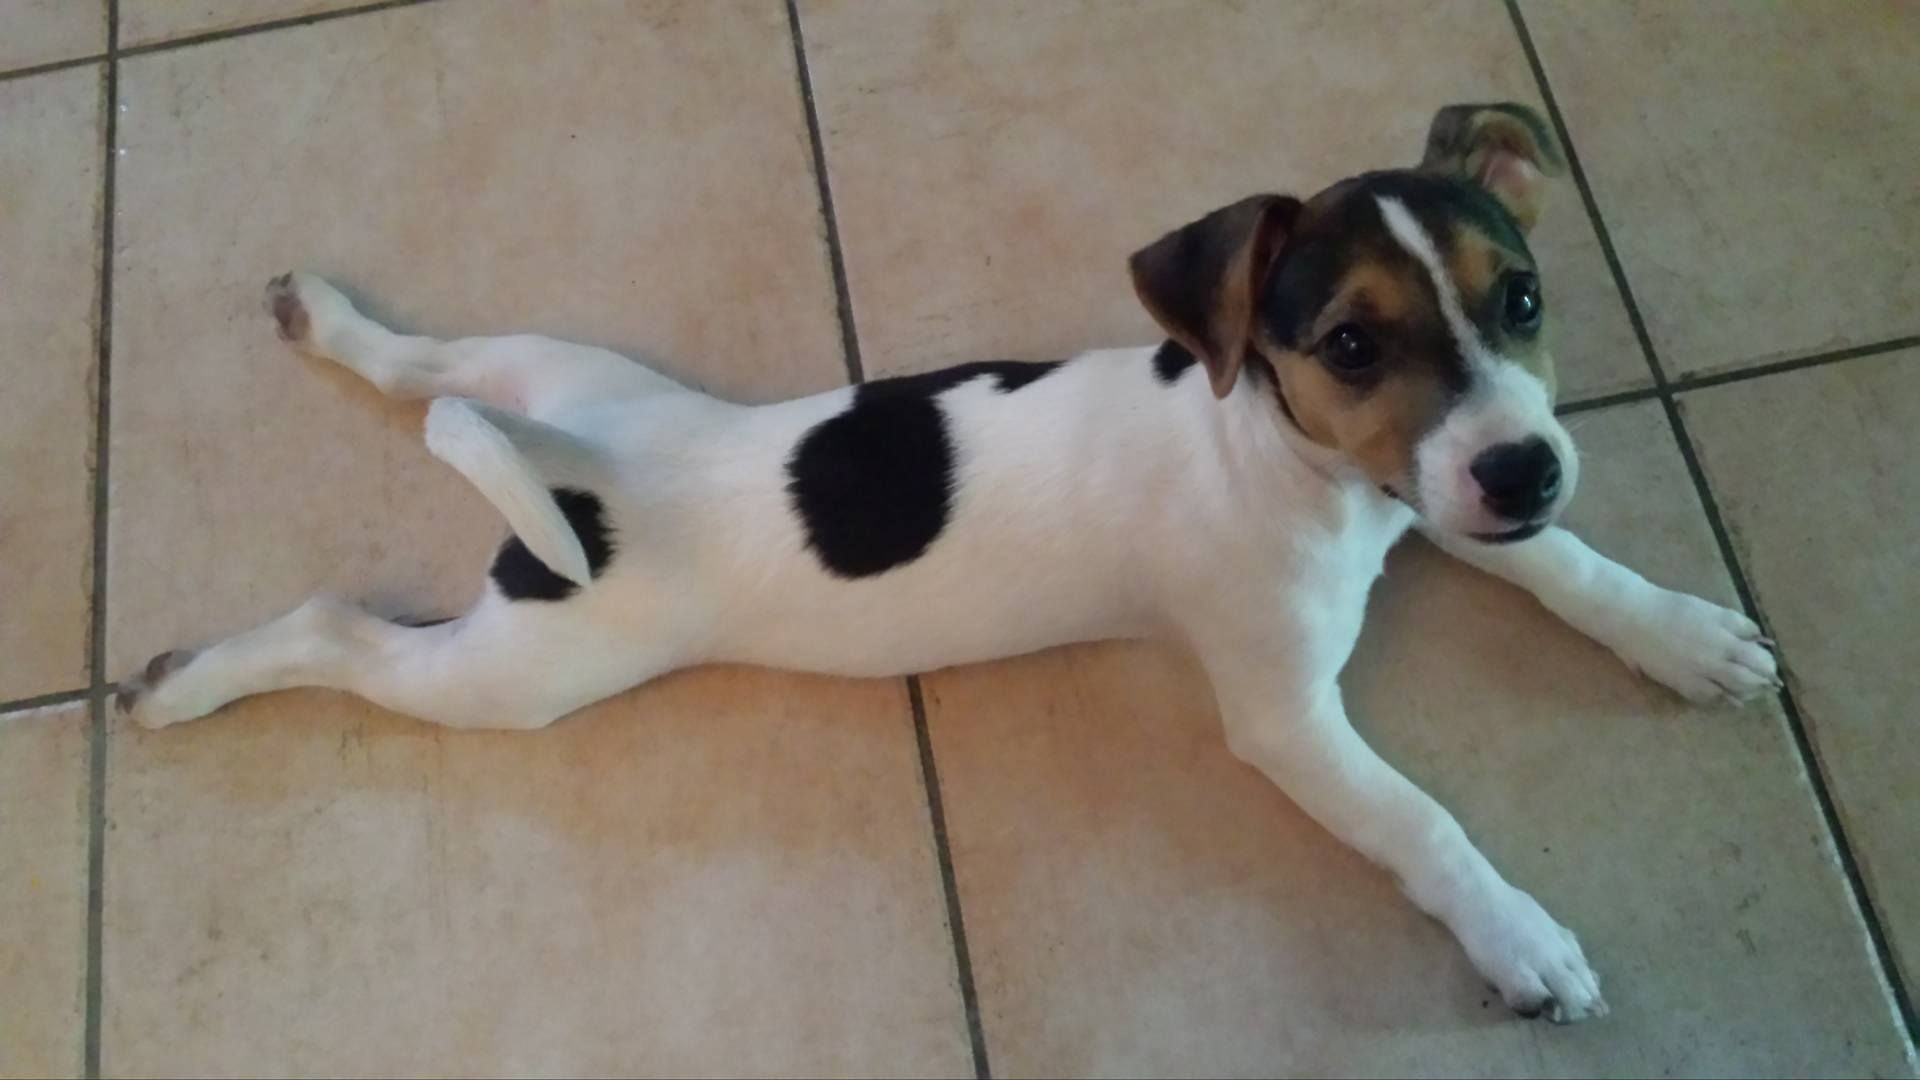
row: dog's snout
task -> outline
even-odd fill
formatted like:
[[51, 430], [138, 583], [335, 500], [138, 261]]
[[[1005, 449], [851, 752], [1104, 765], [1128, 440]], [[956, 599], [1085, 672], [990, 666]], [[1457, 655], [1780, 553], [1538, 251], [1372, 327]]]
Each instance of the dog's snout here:
[[1469, 472], [1482, 489], [1484, 503], [1487, 509], [1507, 520], [1530, 521], [1549, 506], [1560, 493], [1562, 482], [1562, 465], [1550, 445], [1542, 438], [1535, 436], [1522, 441], [1498, 444], [1478, 454], [1470, 463]]

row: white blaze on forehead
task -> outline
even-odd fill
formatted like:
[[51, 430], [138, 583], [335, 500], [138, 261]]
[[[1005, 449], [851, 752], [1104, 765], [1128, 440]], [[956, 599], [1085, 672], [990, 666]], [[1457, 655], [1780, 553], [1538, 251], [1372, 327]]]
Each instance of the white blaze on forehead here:
[[1553, 414], [1551, 398], [1539, 377], [1491, 348], [1465, 314], [1455, 282], [1446, 271], [1434, 240], [1399, 199], [1376, 197], [1383, 220], [1393, 238], [1424, 267], [1432, 281], [1443, 317], [1473, 378], [1473, 388], [1415, 448], [1416, 499], [1423, 515], [1443, 528], [1460, 533], [1496, 532], [1511, 526], [1485, 509], [1482, 490], [1471, 474], [1471, 463], [1481, 452], [1493, 446], [1541, 436], [1550, 444], [1563, 467], [1562, 491], [1549, 517], [1565, 505], [1577, 482], [1578, 462], [1570, 439]]
[[1454, 281], [1446, 271], [1433, 239], [1399, 199], [1379, 195], [1376, 200], [1387, 228], [1396, 241], [1426, 269], [1435, 289], [1443, 316], [1464, 357], [1470, 364], [1476, 361], [1489, 363], [1495, 359], [1492, 351], [1466, 316]]

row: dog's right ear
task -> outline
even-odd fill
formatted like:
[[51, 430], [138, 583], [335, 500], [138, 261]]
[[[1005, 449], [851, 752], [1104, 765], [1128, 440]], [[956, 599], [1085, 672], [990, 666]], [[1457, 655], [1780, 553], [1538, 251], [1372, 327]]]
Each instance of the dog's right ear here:
[[1131, 256], [1129, 264], [1135, 289], [1144, 306], [1166, 332], [1205, 364], [1215, 396], [1225, 397], [1235, 384], [1251, 339], [1259, 294], [1301, 210], [1301, 201], [1284, 195], [1258, 195], [1233, 203], [1167, 235]]

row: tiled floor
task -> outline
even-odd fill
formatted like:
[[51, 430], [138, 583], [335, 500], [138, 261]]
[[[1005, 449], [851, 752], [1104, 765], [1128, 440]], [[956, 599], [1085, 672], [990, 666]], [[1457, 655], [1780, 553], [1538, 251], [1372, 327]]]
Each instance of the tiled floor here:
[[[1521, 2], [1525, 33], [1500, 3], [1026, 3], [528, 0], [0, 0], [0, 466], [0, 1074], [771, 1073], [994, 1075], [1221, 1073], [1913, 1075], [1911, 985], [1920, 978], [1920, 754], [1912, 739], [1920, 483], [1920, 186], [1920, 24], [1914, 5]], [[1153, 339], [1122, 273], [1125, 254], [1166, 227], [1254, 189], [1299, 189], [1413, 156], [1436, 105], [1484, 98], [1547, 102], [1549, 87], [1583, 172], [1557, 189], [1537, 241], [1558, 311], [1563, 390], [1588, 461], [1574, 526], [1661, 582], [1756, 607], [1780, 643], [1789, 692], [1741, 713], [1685, 707], [1515, 593], [1414, 543], [1392, 558], [1347, 686], [1366, 735], [1454, 810], [1494, 860], [1581, 933], [1616, 1010], [1605, 1022], [1553, 1030], [1503, 1016], [1445, 934], [1224, 749], [1204, 679], [1174, 649], [1101, 644], [888, 684], [722, 669], [672, 677], [534, 736], [449, 734], [322, 693], [285, 693], [158, 736], [119, 725], [102, 709], [110, 681], [159, 648], [240, 628], [323, 586], [420, 613], [458, 604], [501, 530], [490, 508], [418, 447], [419, 411], [286, 354], [255, 307], [262, 280], [294, 264], [332, 273], [396, 322], [454, 333], [530, 328], [634, 351], [719, 394], [764, 401], [875, 374]]]

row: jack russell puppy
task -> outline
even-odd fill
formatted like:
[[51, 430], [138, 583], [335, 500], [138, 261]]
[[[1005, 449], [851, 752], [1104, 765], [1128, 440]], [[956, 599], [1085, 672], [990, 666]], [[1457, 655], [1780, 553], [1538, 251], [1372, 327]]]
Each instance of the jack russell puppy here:
[[1562, 172], [1561, 152], [1540, 116], [1520, 105], [1443, 108], [1418, 166], [1346, 178], [1309, 199], [1260, 194], [1217, 210], [1138, 251], [1129, 264], [1138, 297], [1171, 339], [1156, 347], [1089, 352], [1058, 363], [974, 363], [751, 408], [714, 399], [609, 351], [529, 335], [447, 341], [395, 333], [363, 316], [326, 281], [297, 272], [270, 281], [266, 301], [283, 338], [306, 354], [343, 364], [394, 396], [429, 399], [425, 444], [497, 506], [512, 530], [473, 609], [439, 624], [398, 624], [324, 595], [267, 624], [197, 651], [169, 651], [119, 687], [119, 708], [153, 729], [201, 717], [243, 696], [296, 687], [333, 687], [450, 727], [531, 729], [679, 667], [725, 661], [853, 676], [896, 676], [1100, 638], [1159, 636], [1187, 644], [1209, 673], [1232, 752], [1264, 772], [1328, 830], [1392, 872], [1414, 903], [1449, 926], [1476, 967], [1517, 1013], [1568, 1023], [1608, 1011], [1575, 936], [1494, 869], [1448, 812], [1374, 753], [1349, 725], [1339, 681], [1387, 550], [1412, 526], [1464, 561], [1516, 583], [1630, 664], [1696, 702], [1747, 697], [1779, 685], [1769, 643], [1743, 614], [1654, 585], [1553, 525], [1577, 487], [1578, 455], [1554, 412], [1546, 295], [1528, 241], [1546, 175]]

